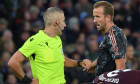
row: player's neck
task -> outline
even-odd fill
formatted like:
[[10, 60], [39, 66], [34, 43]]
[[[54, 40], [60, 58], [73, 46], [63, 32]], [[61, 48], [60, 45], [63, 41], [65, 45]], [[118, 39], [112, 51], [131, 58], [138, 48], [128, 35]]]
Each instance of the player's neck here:
[[107, 23], [105, 30], [103, 31], [104, 35], [113, 25], [114, 27], [114, 23], [112, 22], [108, 22], [110, 23]]
[[44, 32], [47, 34], [45, 35], [49, 35], [48, 36], [53, 38], [57, 36], [53, 29], [55, 28], [49, 27], [45, 27]]
[[132, 62], [132, 60], [128, 58], [127, 57], [127, 62]]

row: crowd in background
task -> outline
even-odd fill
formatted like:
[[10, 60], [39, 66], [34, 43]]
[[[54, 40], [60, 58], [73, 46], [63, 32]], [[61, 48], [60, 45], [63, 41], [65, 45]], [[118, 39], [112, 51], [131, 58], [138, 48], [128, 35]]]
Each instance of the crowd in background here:
[[[0, 0], [0, 84], [19, 84], [19, 81], [9, 68], [8, 66], [8, 62], [11, 57], [15, 52], [15, 51], [19, 49], [29, 37], [37, 33], [40, 30], [45, 28], [44, 24], [42, 16], [43, 16], [45, 10], [50, 7], [59, 7], [63, 9], [65, 14], [65, 21], [67, 26], [66, 27], [61, 38], [62, 39], [65, 56], [76, 60], [89, 59], [93, 61], [98, 57], [97, 53], [99, 45], [103, 39], [103, 35], [102, 32], [97, 31], [96, 26], [93, 22], [93, 4], [100, 0]], [[140, 0], [106, 0], [113, 4], [115, 9], [114, 14], [114, 22], [118, 27], [122, 28], [127, 38], [128, 42], [126, 57], [126, 67], [130, 69], [133, 69], [140, 70]], [[66, 69], [65, 70], [65, 76], [68, 84], [86, 84], [94, 79], [94, 74], [89, 74], [89, 73], [85, 71], [84, 72], [82, 67], [76, 67], [78, 68]], [[24, 71], [29, 77], [33, 78], [28, 59], [22, 64]]]

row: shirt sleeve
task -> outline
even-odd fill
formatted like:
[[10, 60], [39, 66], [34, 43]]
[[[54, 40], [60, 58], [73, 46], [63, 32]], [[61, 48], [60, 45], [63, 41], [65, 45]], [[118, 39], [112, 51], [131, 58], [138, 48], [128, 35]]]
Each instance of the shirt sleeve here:
[[36, 52], [34, 51], [38, 48], [36, 48], [36, 43], [34, 42], [36, 42], [34, 38], [32, 37], [30, 37], [19, 50], [24, 56], [28, 58], [30, 56], [34, 53]]
[[111, 45], [109, 50], [111, 54], [113, 59], [116, 60], [114, 59], [125, 58], [126, 48], [126, 40], [124, 36], [124, 35], [119, 34], [121, 33], [113, 32], [113, 29], [109, 31], [109, 41], [110, 45]]

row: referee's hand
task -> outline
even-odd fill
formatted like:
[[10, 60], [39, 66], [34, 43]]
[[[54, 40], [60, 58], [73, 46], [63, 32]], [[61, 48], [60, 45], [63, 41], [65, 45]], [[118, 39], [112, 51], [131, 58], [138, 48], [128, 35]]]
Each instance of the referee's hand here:
[[32, 80], [31, 84], [39, 84], [39, 80], [36, 78]]

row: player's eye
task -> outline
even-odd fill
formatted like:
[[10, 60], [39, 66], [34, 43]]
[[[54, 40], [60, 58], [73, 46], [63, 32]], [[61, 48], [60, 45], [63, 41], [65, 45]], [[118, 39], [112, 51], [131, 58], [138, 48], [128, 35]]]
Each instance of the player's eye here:
[[98, 18], [101, 16], [96, 16]]

